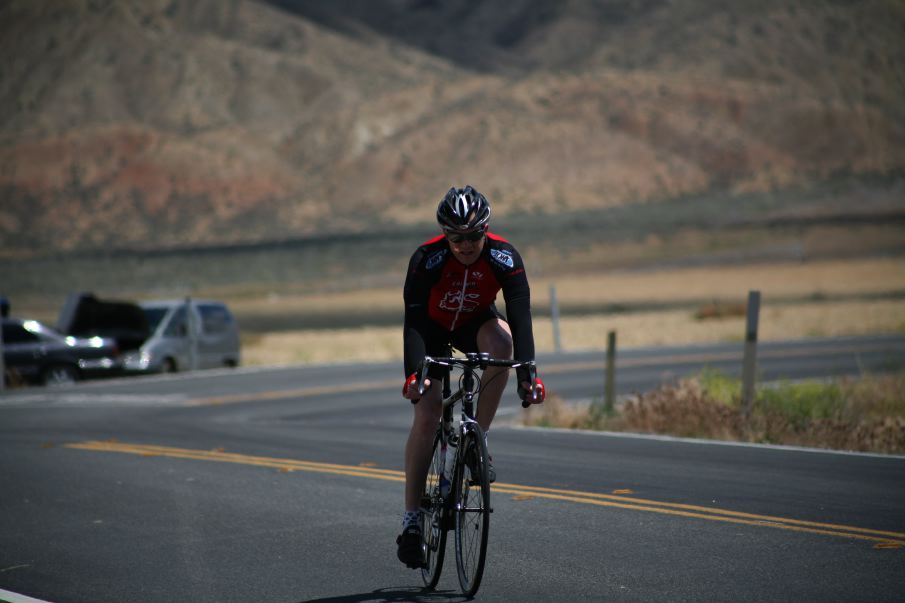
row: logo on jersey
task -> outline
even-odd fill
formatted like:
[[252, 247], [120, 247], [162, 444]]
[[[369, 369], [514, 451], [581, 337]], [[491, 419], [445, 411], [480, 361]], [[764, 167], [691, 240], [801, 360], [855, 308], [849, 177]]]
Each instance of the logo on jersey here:
[[454, 312], [474, 312], [479, 306], [480, 295], [475, 293], [465, 293], [462, 289], [456, 290], [448, 291], [439, 305], [441, 309]]
[[490, 252], [493, 259], [500, 264], [506, 267], [510, 268], [514, 268], [514, 260], [511, 252], [503, 250], [492, 249]]
[[428, 258], [425, 267], [427, 270], [431, 270], [435, 268], [442, 263], [448, 251], [444, 249], [436, 252]]

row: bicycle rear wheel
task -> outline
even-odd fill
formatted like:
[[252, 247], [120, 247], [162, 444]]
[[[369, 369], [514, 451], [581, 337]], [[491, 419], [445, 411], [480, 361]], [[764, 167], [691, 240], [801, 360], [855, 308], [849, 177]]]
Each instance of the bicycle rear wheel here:
[[472, 424], [461, 443], [461, 460], [456, 469], [455, 548], [459, 582], [464, 594], [470, 597], [477, 593], [483, 574], [488, 540], [490, 508], [490, 494], [487, 476], [488, 454], [482, 430], [477, 424]]
[[451, 476], [452, 459], [445, 460], [439, 428], [434, 440], [433, 452], [424, 491], [421, 502], [422, 510], [421, 516], [422, 526], [422, 544], [424, 551], [425, 565], [422, 569], [422, 578], [427, 588], [434, 588], [437, 584], [441, 574], [445, 553], [447, 532], [446, 527], [446, 501], [441, 492], [440, 481], [441, 470], [445, 467], [445, 476]]

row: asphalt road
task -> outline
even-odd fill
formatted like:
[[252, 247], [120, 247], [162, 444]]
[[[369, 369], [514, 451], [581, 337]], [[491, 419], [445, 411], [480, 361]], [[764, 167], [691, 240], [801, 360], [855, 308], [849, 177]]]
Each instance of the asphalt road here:
[[[394, 559], [402, 499], [401, 456], [412, 410], [398, 395], [402, 374], [398, 365], [335, 366], [233, 371], [86, 383], [65, 389], [28, 389], [0, 395], [0, 600], [85, 601], [461, 601], [451, 556], [437, 592], [423, 592], [419, 576]], [[494, 487], [489, 560], [478, 599], [490, 601], [900, 600], [905, 589], [905, 458], [519, 428], [512, 425], [520, 408], [509, 393], [489, 441], [500, 482]], [[790, 378], [901, 368], [905, 361], [905, 337], [888, 337], [761, 345], [759, 366], [763, 378]], [[617, 385], [622, 393], [644, 389], [707, 365], [733, 372], [741, 357], [740, 345], [628, 351], [619, 354]], [[601, 354], [593, 353], [542, 358], [539, 365], [549, 387], [571, 399], [598, 397], [603, 382]]]

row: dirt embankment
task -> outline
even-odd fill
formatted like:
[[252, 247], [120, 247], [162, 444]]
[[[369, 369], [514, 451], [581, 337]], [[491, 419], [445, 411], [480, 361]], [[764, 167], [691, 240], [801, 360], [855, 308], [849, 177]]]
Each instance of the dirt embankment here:
[[[614, 5], [576, 0], [556, 6], [524, 0], [503, 10], [490, 5], [472, 10], [459, 1], [402, 11], [394, 2], [346, 2], [286, 11], [287, 3], [239, 0], [191, 2], [79, 2], [13, 1], [0, 8], [0, 239], [6, 255], [92, 248], [202, 245], [278, 239], [312, 233], [351, 231], [423, 220], [424, 210], [451, 184], [473, 183], [491, 196], [498, 214], [556, 213], [723, 192], [730, 207], [736, 194], [798, 186], [841, 174], [887, 174], [905, 171], [905, 45], [900, 34], [905, 12], [897, 3], [867, 2], [838, 5], [775, 1], [714, 6], [708, 1]], [[451, 34], [441, 27], [454, 14], [468, 44], [442, 44]]]

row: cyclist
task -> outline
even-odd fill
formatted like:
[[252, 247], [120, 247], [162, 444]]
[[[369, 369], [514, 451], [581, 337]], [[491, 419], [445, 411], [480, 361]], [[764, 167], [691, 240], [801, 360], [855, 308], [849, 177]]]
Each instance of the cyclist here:
[[[449, 189], [439, 204], [436, 215], [443, 234], [422, 244], [411, 257], [404, 287], [405, 316], [404, 325], [404, 362], [406, 378], [402, 395], [414, 403], [414, 419], [405, 449], [405, 508], [402, 533], [397, 539], [399, 559], [412, 569], [423, 566], [420, 525], [420, 500], [429, 467], [434, 435], [441, 413], [441, 387], [430, 387], [431, 381], [442, 382], [442, 367], [431, 367], [424, 396], [419, 399], [416, 369], [425, 355], [446, 356], [450, 345], [463, 352], [486, 352], [493, 358], [514, 359], [525, 361], [534, 360], [534, 343], [531, 318], [529, 285], [521, 257], [509, 241], [488, 231], [491, 209], [486, 197], [470, 186]], [[476, 419], [486, 435], [489, 430], [508, 379], [508, 368], [489, 367], [484, 372]], [[543, 403], [545, 391], [541, 378], [534, 379], [528, 367], [516, 368], [520, 397], [533, 403]], [[506, 303], [506, 320], [495, 306], [494, 300], [501, 289]], [[490, 481], [496, 480], [492, 465], [488, 469]]]

